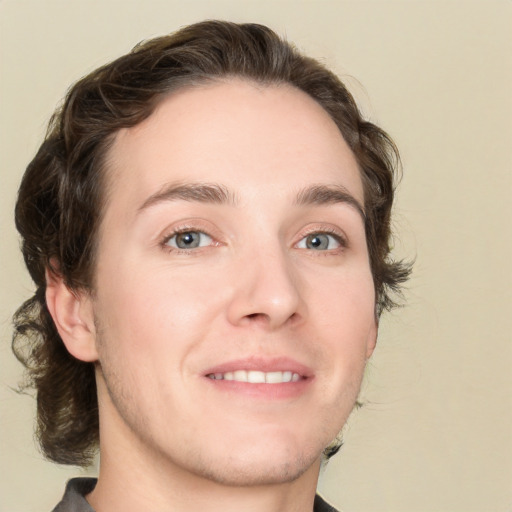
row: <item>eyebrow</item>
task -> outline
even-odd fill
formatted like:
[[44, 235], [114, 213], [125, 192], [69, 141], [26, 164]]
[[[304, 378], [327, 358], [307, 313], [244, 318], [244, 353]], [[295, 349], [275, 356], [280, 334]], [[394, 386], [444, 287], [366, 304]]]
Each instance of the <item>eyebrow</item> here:
[[[161, 189], [147, 198], [142, 205], [138, 208], [138, 212], [160, 203], [169, 201], [180, 200], [195, 202], [236, 206], [238, 202], [236, 194], [224, 186], [216, 183], [172, 183], [166, 185]], [[365, 222], [366, 216], [363, 206], [343, 185], [333, 185], [317, 184], [306, 187], [298, 192], [294, 201], [296, 206], [320, 205], [337, 204], [342, 203], [353, 207], [360, 215]]]
[[177, 184], [175, 183], [166, 185], [160, 190], [148, 197], [138, 209], [139, 212], [159, 203], [176, 200], [182, 200], [192, 202], [196, 202], [216, 204], [222, 204], [237, 205], [237, 199], [235, 194], [226, 187], [215, 183], [193, 183]]
[[366, 216], [363, 205], [342, 185], [327, 185], [320, 184], [307, 187], [298, 192], [295, 202], [298, 206], [315, 205], [322, 205], [344, 203], [354, 208], [360, 215], [365, 222]]

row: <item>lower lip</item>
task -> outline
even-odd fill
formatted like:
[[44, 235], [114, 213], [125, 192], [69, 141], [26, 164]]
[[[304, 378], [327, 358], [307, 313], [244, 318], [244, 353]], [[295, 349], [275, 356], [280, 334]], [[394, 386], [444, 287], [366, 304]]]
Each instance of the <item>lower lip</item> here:
[[296, 382], [276, 383], [272, 384], [243, 382], [232, 380], [218, 380], [205, 377], [212, 387], [222, 392], [230, 393], [268, 400], [279, 400], [296, 398], [305, 393], [311, 384], [313, 377], [305, 378]]

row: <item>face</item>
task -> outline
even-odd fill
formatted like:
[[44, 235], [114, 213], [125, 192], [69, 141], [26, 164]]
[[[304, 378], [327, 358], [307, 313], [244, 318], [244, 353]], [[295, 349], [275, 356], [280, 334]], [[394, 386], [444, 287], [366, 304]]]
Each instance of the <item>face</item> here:
[[145, 122], [119, 133], [108, 157], [109, 195], [99, 238], [95, 296], [91, 299], [95, 317], [102, 437], [128, 440], [142, 456], [154, 457], [183, 471], [225, 483], [241, 485], [292, 480], [319, 463], [323, 449], [334, 439], [355, 403], [365, 365], [375, 343], [374, 288], [369, 264], [362, 213], [363, 191], [356, 161], [331, 119], [309, 96], [288, 86], [258, 86], [238, 80], [179, 91], [169, 96]]

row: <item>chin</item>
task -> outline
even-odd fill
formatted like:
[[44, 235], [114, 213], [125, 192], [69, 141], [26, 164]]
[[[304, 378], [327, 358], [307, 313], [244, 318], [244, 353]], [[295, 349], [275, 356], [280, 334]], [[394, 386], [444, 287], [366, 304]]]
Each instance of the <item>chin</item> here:
[[294, 460], [277, 460], [271, 457], [262, 461], [251, 459], [253, 460], [239, 459], [235, 460], [230, 458], [224, 461], [222, 465], [217, 463], [213, 464], [202, 464], [202, 476], [207, 479], [222, 485], [240, 487], [261, 486], [290, 483], [296, 480], [314, 466], [320, 465], [320, 457], [311, 457], [307, 458], [300, 456], [296, 456]]
[[291, 443], [289, 438], [280, 443], [270, 442], [271, 443], [252, 442], [249, 437], [241, 447], [240, 444], [220, 453], [211, 453], [207, 448], [201, 451], [200, 455], [188, 459], [188, 470], [200, 475], [209, 480], [227, 486], [259, 486], [289, 483], [296, 480], [309, 470], [314, 467], [319, 469], [324, 447], [312, 448], [306, 451], [304, 446], [298, 447]]

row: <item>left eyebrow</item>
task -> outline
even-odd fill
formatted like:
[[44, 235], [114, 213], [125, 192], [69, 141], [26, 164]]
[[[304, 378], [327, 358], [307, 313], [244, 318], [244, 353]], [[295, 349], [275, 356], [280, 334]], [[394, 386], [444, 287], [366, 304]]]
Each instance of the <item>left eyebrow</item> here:
[[362, 205], [343, 185], [322, 185], [318, 184], [307, 187], [301, 190], [297, 195], [294, 203], [299, 206], [312, 205], [323, 205], [340, 203], [344, 203], [354, 208], [360, 215], [365, 222], [366, 218], [366, 214]]

